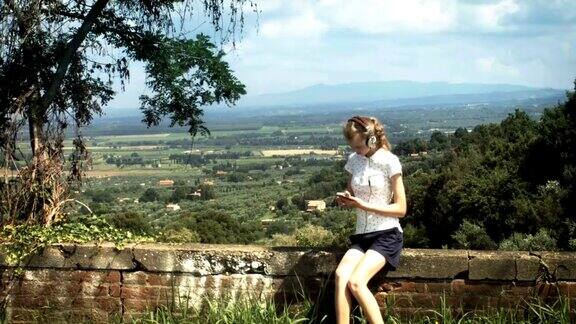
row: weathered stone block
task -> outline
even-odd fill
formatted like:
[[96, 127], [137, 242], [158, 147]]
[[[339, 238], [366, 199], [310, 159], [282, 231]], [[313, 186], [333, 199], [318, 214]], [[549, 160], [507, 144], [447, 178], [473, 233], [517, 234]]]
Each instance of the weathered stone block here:
[[468, 250], [424, 249], [403, 249], [399, 265], [396, 271], [391, 271], [386, 274], [387, 277], [392, 278], [454, 278], [460, 276], [466, 275], [468, 268]]
[[516, 277], [516, 263], [515, 261], [518, 257], [518, 252], [498, 251], [469, 251], [469, 255], [470, 259], [469, 264], [469, 279], [474, 280], [494, 279], [495, 280], [514, 280]]

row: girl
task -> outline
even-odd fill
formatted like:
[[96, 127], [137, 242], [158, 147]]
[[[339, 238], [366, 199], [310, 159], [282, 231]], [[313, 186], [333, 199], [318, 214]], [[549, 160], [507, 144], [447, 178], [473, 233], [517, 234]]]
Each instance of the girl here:
[[355, 207], [357, 212], [355, 234], [350, 236], [351, 245], [336, 269], [335, 288], [336, 317], [338, 323], [349, 323], [352, 294], [356, 299], [370, 323], [384, 323], [375, 297], [367, 286], [370, 279], [387, 264], [392, 272], [398, 265], [403, 242], [403, 230], [398, 219], [406, 214], [406, 200], [402, 177], [402, 167], [397, 156], [393, 154], [382, 125], [375, 117], [355, 116], [344, 125], [344, 136], [354, 152], [349, 155], [344, 168], [351, 174], [346, 191], [338, 194], [336, 200], [340, 206]]

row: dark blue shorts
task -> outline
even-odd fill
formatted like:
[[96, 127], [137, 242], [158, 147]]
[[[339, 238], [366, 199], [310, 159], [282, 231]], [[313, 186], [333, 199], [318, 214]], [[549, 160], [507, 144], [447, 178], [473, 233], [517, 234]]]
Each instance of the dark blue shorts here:
[[349, 238], [351, 242], [350, 248], [356, 249], [365, 252], [369, 249], [375, 250], [376, 251], [385, 257], [387, 266], [388, 266], [390, 271], [395, 271], [398, 266], [403, 245], [403, 233], [396, 227], [394, 227], [389, 229], [364, 233], [350, 235]]

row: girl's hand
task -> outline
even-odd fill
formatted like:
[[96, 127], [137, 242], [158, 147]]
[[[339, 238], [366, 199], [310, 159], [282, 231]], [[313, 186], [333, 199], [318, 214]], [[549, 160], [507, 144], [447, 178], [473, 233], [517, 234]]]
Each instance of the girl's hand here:
[[348, 207], [352, 207], [363, 208], [364, 206], [364, 201], [361, 199], [357, 197], [353, 196], [347, 191], [346, 192], [345, 190], [344, 195], [337, 195], [336, 201], [337, 201], [340, 206]]

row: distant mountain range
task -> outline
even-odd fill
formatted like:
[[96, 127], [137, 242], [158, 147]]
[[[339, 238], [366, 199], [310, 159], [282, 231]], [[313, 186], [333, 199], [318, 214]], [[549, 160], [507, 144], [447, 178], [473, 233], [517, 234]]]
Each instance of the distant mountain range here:
[[[209, 107], [205, 110], [207, 114], [224, 112], [231, 113], [254, 113], [260, 111], [271, 113], [271, 108], [275, 108], [275, 114], [290, 112], [292, 110], [302, 112], [302, 108], [313, 113], [313, 107], [317, 107], [324, 112], [329, 107], [340, 110], [360, 105], [369, 108], [381, 108], [414, 105], [420, 106], [429, 105], [488, 103], [506, 101], [524, 101], [534, 99], [549, 99], [553, 102], [565, 99], [565, 89], [542, 88], [508, 84], [456, 83], [438, 82], [392, 81], [381, 82], [362, 82], [330, 85], [320, 84], [292, 91], [242, 97], [234, 108], [222, 106]], [[126, 109], [108, 110], [110, 116], [140, 115], [140, 111], [136, 109]]]
[[267, 94], [256, 96], [247, 96], [239, 101], [238, 106], [265, 106], [278, 105], [282, 106], [311, 105], [333, 103], [353, 103], [392, 100], [423, 97], [480, 94], [524, 91], [553, 90], [526, 86], [507, 84], [452, 83], [444, 82], [387, 81], [382, 82], [364, 82], [330, 85], [320, 84], [289, 92]]

